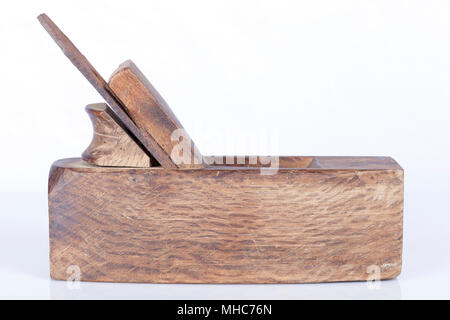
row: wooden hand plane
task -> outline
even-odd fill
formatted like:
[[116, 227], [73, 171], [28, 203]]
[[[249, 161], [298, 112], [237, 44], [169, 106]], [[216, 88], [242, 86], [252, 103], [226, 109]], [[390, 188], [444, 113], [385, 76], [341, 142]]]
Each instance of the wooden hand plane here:
[[86, 110], [93, 124], [94, 133], [92, 141], [80, 158], [57, 160], [51, 167], [48, 186], [50, 230], [50, 274], [53, 279], [67, 280], [74, 265], [79, 268], [81, 281], [141, 282], [156, 283], [293, 283], [378, 280], [396, 277], [400, 273], [402, 263], [403, 169], [390, 157], [324, 157], [278, 156], [269, 161], [265, 157], [202, 156], [167, 104], [132, 61], [122, 63], [107, 83], [80, 52], [44, 13], [37, 18], [70, 60], [99, 92], [106, 102], [87, 105]]

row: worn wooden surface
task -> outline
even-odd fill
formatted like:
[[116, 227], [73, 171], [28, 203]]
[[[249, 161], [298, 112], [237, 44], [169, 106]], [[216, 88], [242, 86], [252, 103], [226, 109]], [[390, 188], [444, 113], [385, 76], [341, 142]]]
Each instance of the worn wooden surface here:
[[[183, 128], [179, 121], [165, 101], [142, 73], [132, 61], [128, 60], [119, 66], [119, 67], [112, 75], [108, 83], [108, 86], [113, 94], [121, 100], [125, 109], [141, 132], [145, 135], [153, 137], [158, 144], [163, 150], [167, 156], [171, 158], [175, 165], [182, 168], [201, 168], [205, 166], [200, 153], [191, 139]], [[191, 153], [187, 156], [188, 161], [182, 162], [174, 158], [173, 155], [181, 159], [177, 153], [172, 154], [174, 147], [180, 142], [177, 137], [172, 138], [172, 133], [176, 130], [183, 130], [183, 139], [188, 139], [191, 143], [191, 147], [186, 149]]]
[[64, 280], [71, 276], [67, 272], [69, 266], [78, 266], [81, 271], [81, 280], [168, 283], [291, 283], [365, 280], [369, 278], [368, 270], [379, 267], [381, 279], [396, 277], [400, 273], [402, 252], [403, 171], [391, 158], [349, 158], [319, 157], [297, 161], [291, 156], [279, 161], [288, 165], [273, 175], [261, 175], [258, 168], [232, 165], [214, 166], [199, 170], [168, 170], [160, 167], [150, 168], [113, 168], [97, 167], [79, 159], [59, 160], [52, 165], [49, 181], [50, 252], [52, 278]]
[[93, 137], [91, 143], [82, 155], [82, 159], [93, 164], [100, 166], [114, 166], [137, 167], [147, 167], [151, 166], [151, 159], [141, 148], [112, 118], [110, 110], [105, 103], [100, 103], [96, 104], [90, 104], [85, 108], [90, 117], [93, 125]]
[[45, 13], [38, 16], [38, 20], [67, 57], [99, 93], [105, 100], [115, 113], [111, 113], [114, 117], [115, 121], [138, 143], [142, 145], [144, 149], [150, 157], [154, 157], [164, 168], [177, 168], [157, 143], [152, 136], [142, 134], [124, 110], [122, 102], [108, 91], [106, 82], [92, 65], [86, 58], [74, 45], [70, 40]]

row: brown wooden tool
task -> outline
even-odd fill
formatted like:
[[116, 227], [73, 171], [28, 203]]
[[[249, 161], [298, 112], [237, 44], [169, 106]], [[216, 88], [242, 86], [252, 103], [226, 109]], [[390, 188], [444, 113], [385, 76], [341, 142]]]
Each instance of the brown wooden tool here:
[[[180, 162], [176, 151], [180, 143], [190, 139], [185, 132], [173, 135], [184, 128], [163, 99], [133, 63], [128, 60], [116, 70], [107, 84], [74, 46], [44, 14], [38, 18], [65, 53], [107, 101], [112, 109], [103, 104], [88, 105], [86, 109], [93, 123], [94, 137], [81, 158], [57, 160], [50, 170], [48, 187], [50, 238], [50, 274], [53, 279], [66, 280], [68, 267], [79, 266], [81, 281], [149, 282], [154, 283], [286, 283], [377, 280], [397, 277], [402, 266], [403, 206], [404, 172], [391, 157], [304, 157], [300, 156], [244, 157], [226, 156], [202, 157], [193, 144], [182, 150], [182, 158], [189, 158], [189, 162]], [[162, 166], [150, 165], [152, 154]]]

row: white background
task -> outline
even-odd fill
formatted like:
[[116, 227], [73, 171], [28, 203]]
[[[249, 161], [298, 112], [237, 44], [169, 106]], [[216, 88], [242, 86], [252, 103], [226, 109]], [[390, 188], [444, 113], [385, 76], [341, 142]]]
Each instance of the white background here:
[[[311, 1], [2, 1], [0, 5], [1, 180], [0, 185], [0, 298], [350, 298], [450, 298], [450, 234], [449, 229], [450, 131], [450, 1], [351, 1], [345, 0]], [[266, 286], [148, 285], [83, 283], [80, 290], [69, 290], [64, 282], [50, 281], [48, 273], [48, 225], [46, 195], [48, 171], [52, 162], [60, 158], [79, 156], [89, 143], [92, 135], [91, 125], [84, 108], [86, 104], [103, 100], [64, 56], [36, 20], [36, 15], [45, 11], [74, 42], [106, 79], [120, 63], [131, 57], [166, 100], [204, 154], [357, 155], [393, 156], [405, 169], [404, 261], [402, 274], [396, 280], [383, 282], [380, 290], [368, 290], [365, 283]]]

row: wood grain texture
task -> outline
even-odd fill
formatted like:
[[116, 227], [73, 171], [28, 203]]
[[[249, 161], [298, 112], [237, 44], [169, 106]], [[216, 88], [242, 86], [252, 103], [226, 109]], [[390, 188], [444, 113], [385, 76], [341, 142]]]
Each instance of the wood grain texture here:
[[82, 281], [150, 282], [155, 283], [290, 283], [368, 280], [367, 267], [374, 265], [380, 268], [382, 279], [392, 278], [400, 274], [402, 258], [403, 170], [391, 158], [343, 158], [317, 157], [304, 168], [280, 168], [276, 175], [261, 175], [257, 167], [227, 166], [214, 166], [199, 170], [168, 170], [160, 167], [150, 168], [109, 168], [94, 166], [80, 159], [68, 159], [54, 162], [49, 179], [50, 246], [51, 275], [53, 279], [68, 279], [67, 268], [72, 265], [80, 266]]
[[111, 115], [109, 109], [105, 103], [100, 103], [96, 104], [90, 104], [85, 108], [92, 122], [93, 128], [93, 137], [91, 142], [87, 149], [83, 152], [82, 159], [90, 163], [100, 166], [113, 166], [136, 167], [147, 167], [151, 166], [151, 159], [141, 148], [114, 120]]
[[172, 153], [174, 146], [179, 143], [178, 139], [172, 139], [172, 133], [176, 130], [184, 130], [182, 125], [164, 100], [143, 74], [130, 59], [119, 66], [109, 79], [108, 86], [111, 92], [122, 101], [123, 106], [141, 132], [147, 136], [151, 136], [155, 140], [165, 153], [168, 158], [169, 156], [176, 167], [185, 168], [202, 168], [206, 166], [200, 153], [191, 139], [185, 131], [183, 131], [183, 139], [187, 139], [191, 141], [189, 160], [184, 163], [173, 158]]
[[177, 168], [151, 136], [142, 134], [124, 110], [122, 102], [109, 92], [106, 81], [101, 76], [98, 72], [86, 58], [75, 46], [70, 40], [45, 13], [38, 16], [38, 20], [67, 57], [72, 63], [83, 75], [105, 100], [114, 113], [111, 113], [115, 120], [137, 143], [142, 145], [143, 148], [152, 159], [153, 156], [162, 167], [169, 168]]

